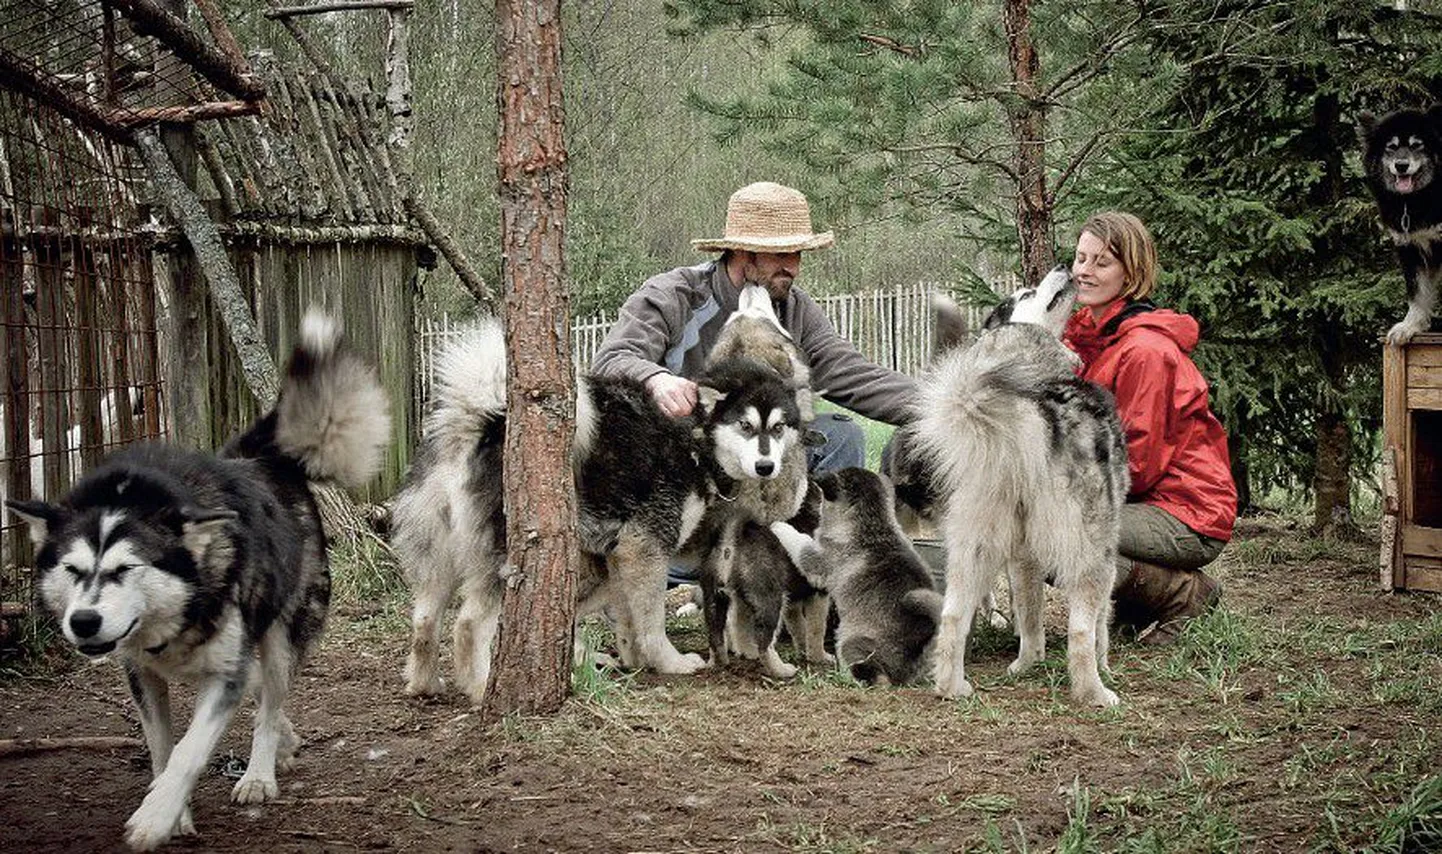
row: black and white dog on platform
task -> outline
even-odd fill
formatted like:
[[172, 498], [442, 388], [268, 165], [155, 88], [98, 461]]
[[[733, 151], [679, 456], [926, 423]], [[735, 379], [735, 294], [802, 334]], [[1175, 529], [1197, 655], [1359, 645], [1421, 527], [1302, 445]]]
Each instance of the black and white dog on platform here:
[[[137, 851], [155, 849], [176, 834], [195, 833], [189, 805], [190, 794], [253, 680], [258, 683], [259, 703], [248, 766], [231, 793], [236, 804], [256, 804], [277, 797], [276, 768], [288, 766], [299, 741], [283, 709], [293, 675], [323, 630], [330, 594], [326, 541], [309, 483], [319, 480], [359, 486], [377, 473], [390, 432], [386, 398], [371, 368], [340, 347], [340, 327], [331, 319], [313, 313], [305, 319], [274, 409], [215, 455], [158, 445], [139, 446], [113, 454], [56, 503], [10, 501], [7, 505], [28, 523], [37, 548], [35, 585], [39, 602], [55, 616], [66, 639], [88, 657], [116, 654], [124, 666], [148, 746], [154, 778], [143, 801], [126, 823], [126, 842]], [[173, 745], [168, 685], [178, 680], [198, 684], [193, 719], [183, 737]]]
[[935, 688], [944, 697], [966, 697], [974, 692], [964, 673], [967, 643], [977, 609], [999, 572], [1007, 572], [1021, 649], [1007, 672], [1020, 673], [1044, 658], [1042, 619], [1045, 579], [1052, 578], [1069, 604], [1068, 661], [1073, 697], [1083, 703], [1109, 707], [1120, 702], [1098, 675], [1107, 666], [1109, 613], [1119, 534], [1119, 516], [1129, 485], [1124, 435], [1110, 394], [1075, 376], [1076, 357], [1058, 338], [1074, 302], [1074, 289], [1065, 268], [1056, 268], [1036, 287], [1016, 292], [993, 311], [976, 343], [941, 356], [922, 385], [914, 436], [936, 479], [944, 508], [937, 523], [948, 554], [945, 598], [935, 648]]
[[[663, 414], [641, 384], [630, 380], [583, 377], [579, 383], [573, 451], [577, 476], [579, 540], [584, 559], [578, 589], [578, 616], [603, 611], [613, 623], [621, 664], [669, 674], [691, 674], [706, 665], [699, 654], [679, 652], [665, 635], [665, 581], [668, 562], [710, 543], [702, 524], [709, 506], [754, 481], [776, 478], [791, 442], [801, 441], [791, 423], [796, 408], [794, 391], [772, 367], [739, 356], [724, 360], [698, 381], [700, 402], [694, 415], [676, 419]], [[453, 635], [458, 686], [478, 703], [484, 695], [500, 613], [506, 545], [501, 462], [506, 400], [506, 356], [502, 328], [489, 321], [464, 333], [438, 357], [432, 404], [420, 452], [394, 505], [392, 540], [414, 596], [413, 635], [406, 670], [408, 694], [431, 694], [443, 690], [437, 667], [440, 632], [446, 608], [459, 591], [462, 602]], [[776, 407], [789, 404], [791, 415], [776, 415]]]
[[1417, 333], [1429, 330], [1442, 278], [1442, 166], [1442, 104], [1425, 111], [1399, 110], [1380, 119], [1366, 111], [1359, 116], [1359, 130], [1364, 148], [1363, 160], [1366, 182], [1377, 203], [1382, 221], [1393, 241], [1406, 279], [1408, 306], [1406, 316], [1386, 333], [1389, 345], [1405, 346]]

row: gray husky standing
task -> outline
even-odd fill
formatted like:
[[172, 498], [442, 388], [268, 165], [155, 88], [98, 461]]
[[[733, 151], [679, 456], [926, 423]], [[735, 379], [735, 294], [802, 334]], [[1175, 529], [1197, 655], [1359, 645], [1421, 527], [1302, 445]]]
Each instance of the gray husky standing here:
[[[58, 503], [8, 502], [28, 524], [36, 547], [36, 588], [39, 601], [55, 616], [66, 639], [88, 657], [117, 653], [124, 666], [148, 747], [154, 778], [143, 801], [126, 823], [126, 842], [136, 850], [153, 850], [177, 834], [195, 833], [189, 805], [190, 794], [253, 679], [258, 674], [259, 702], [248, 768], [232, 790], [233, 802], [257, 804], [277, 797], [276, 766], [288, 766], [299, 740], [283, 709], [293, 675], [322, 632], [330, 594], [326, 540], [308, 482], [326, 479], [357, 487], [375, 475], [389, 434], [386, 398], [371, 368], [339, 347], [340, 326], [321, 315], [306, 316], [275, 408], [215, 456], [161, 445], [138, 446], [115, 453], [85, 477]], [[168, 688], [173, 680], [198, 683], [192, 724], [174, 745]]]
[[1098, 671], [1107, 669], [1110, 596], [1114, 583], [1120, 512], [1128, 490], [1127, 459], [1122, 430], [1110, 394], [1075, 376], [1076, 358], [1057, 338], [1074, 304], [1074, 290], [1065, 268], [1056, 268], [1036, 287], [1017, 292], [992, 312], [975, 344], [942, 356], [922, 386], [915, 427], [920, 452], [930, 461], [945, 506], [939, 525], [947, 554], [947, 582], [935, 656], [935, 689], [944, 697], [968, 697], [974, 692], [965, 675], [965, 655], [973, 618], [998, 571], [1008, 573], [1021, 650], [1007, 672], [1020, 674], [1044, 657], [1042, 618], [1045, 579], [1052, 578], [1068, 600], [1068, 665], [1073, 697], [1081, 703], [1110, 707], [1120, 701], [1102, 682]]

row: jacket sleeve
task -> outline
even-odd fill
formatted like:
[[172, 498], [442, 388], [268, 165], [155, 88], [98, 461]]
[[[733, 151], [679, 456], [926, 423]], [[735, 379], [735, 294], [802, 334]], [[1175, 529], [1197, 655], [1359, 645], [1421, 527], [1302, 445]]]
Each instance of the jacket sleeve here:
[[859, 352], [852, 342], [837, 333], [818, 304], [807, 295], [793, 291], [793, 299], [797, 301], [797, 315], [791, 329], [799, 347], [804, 351], [811, 371], [811, 386], [829, 400], [872, 419], [899, 426], [910, 421], [917, 390], [917, 382], [905, 374], [876, 365]]
[[1129, 352], [1119, 365], [1116, 378], [1115, 391], [1118, 412], [1125, 432], [1131, 481], [1130, 492], [1133, 496], [1143, 495], [1153, 488], [1171, 466], [1177, 450], [1176, 426], [1179, 422], [1176, 397], [1179, 361], [1184, 357], [1175, 346], [1167, 347], [1138, 347]]
[[678, 271], [673, 270], [650, 278], [624, 302], [618, 317], [592, 359], [590, 372], [597, 376], [612, 378], [628, 377], [642, 383], [652, 375], [665, 371], [663, 361], [667, 352], [678, 340], [690, 309], [687, 282]]

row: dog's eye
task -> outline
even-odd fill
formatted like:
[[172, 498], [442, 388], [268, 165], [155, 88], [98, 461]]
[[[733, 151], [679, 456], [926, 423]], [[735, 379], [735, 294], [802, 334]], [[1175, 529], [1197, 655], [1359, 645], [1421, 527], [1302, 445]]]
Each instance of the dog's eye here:
[[780, 438], [784, 432], [784, 425], [779, 424], [772, 427], [770, 431], [771, 436], [775, 438]]
[[756, 428], [749, 422], [743, 420], [738, 422], [738, 426], [743, 435], [750, 436], [755, 434]]
[[112, 570], [113, 577], [118, 580], [124, 577], [124, 575], [135, 567], [132, 565], [119, 565]]
[[78, 568], [69, 564], [63, 564], [61, 568], [70, 575], [77, 581], [83, 579], [85, 574]]

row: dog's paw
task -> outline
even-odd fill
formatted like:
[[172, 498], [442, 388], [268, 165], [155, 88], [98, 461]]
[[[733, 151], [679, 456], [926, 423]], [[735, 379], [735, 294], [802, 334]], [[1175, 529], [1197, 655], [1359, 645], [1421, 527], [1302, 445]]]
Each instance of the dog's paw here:
[[937, 695], [944, 699], [963, 699], [971, 697], [974, 693], [973, 687], [968, 680], [963, 678], [937, 684], [936, 689]]
[[1121, 703], [1119, 696], [1113, 691], [1099, 684], [1089, 689], [1079, 689], [1074, 693], [1074, 698], [1079, 704], [1107, 708], [1115, 707]]
[[445, 687], [443, 680], [437, 676], [426, 679], [409, 678], [403, 692], [409, 696], [436, 696], [444, 693]]
[[1413, 322], [1408, 319], [1404, 320], [1394, 325], [1388, 332], [1386, 337], [1387, 345], [1395, 347], [1402, 347], [1411, 341], [1413, 337], [1420, 332], [1425, 331], [1427, 324], [1420, 322]]
[[795, 676], [798, 671], [797, 667], [779, 658], [772, 650], [768, 655], [764, 656], [762, 660], [763, 668], [768, 676], [778, 679], [790, 679]]
[[703, 657], [695, 653], [678, 653], [665, 660], [657, 663], [654, 669], [659, 673], [667, 675], [690, 675], [707, 667], [708, 663]]
[[191, 836], [197, 833], [193, 820], [191, 808], [187, 805], [184, 809], [180, 818], [176, 826], [175, 835], [180, 836]]
[[1033, 653], [1025, 656], [1020, 656], [1009, 664], [1006, 671], [1008, 675], [1015, 676], [1024, 673], [1040, 661], [1042, 657], [1040, 654]]
[[188, 807], [182, 802], [178, 808], [172, 799], [153, 789], [126, 822], [125, 842], [134, 851], [152, 851], [165, 844], [176, 833], [194, 833], [193, 821], [186, 830], [185, 821], [189, 814]]
[[261, 804], [268, 800], [278, 797], [279, 791], [276, 780], [259, 777], [252, 777], [248, 774], [238, 781], [233, 788], [231, 798], [232, 802], [241, 805]]

